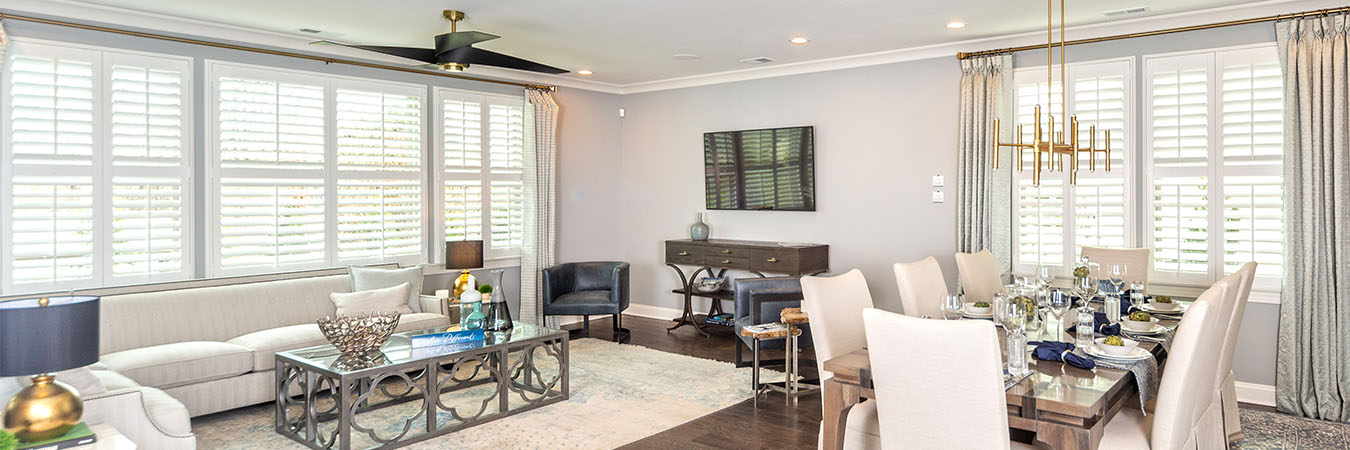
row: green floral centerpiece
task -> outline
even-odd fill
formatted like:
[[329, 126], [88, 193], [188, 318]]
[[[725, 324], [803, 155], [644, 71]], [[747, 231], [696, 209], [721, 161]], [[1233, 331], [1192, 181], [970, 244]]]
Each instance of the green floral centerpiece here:
[[19, 445], [18, 439], [12, 434], [8, 432], [0, 430], [0, 450], [13, 450]]

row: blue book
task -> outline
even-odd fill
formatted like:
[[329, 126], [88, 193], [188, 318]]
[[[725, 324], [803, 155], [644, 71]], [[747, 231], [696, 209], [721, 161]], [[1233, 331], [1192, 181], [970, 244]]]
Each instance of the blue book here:
[[411, 351], [411, 357], [415, 359], [429, 358], [456, 353], [481, 347], [485, 345], [485, 341], [484, 340], [473, 341], [442, 345], [419, 347], [413, 347]]
[[483, 341], [485, 338], [484, 330], [480, 329], [475, 329], [471, 330], [462, 330], [433, 333], [414, 335], [410, 337], [412, 348], [429, 347], [433, 347], [464, 343], [470, 342]]

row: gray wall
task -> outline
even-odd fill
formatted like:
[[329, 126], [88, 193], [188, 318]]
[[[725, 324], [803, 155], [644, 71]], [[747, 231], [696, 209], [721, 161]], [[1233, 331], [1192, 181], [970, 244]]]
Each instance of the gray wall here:
[[[621, 206], [617, 208], [623, 257], [633, 263], [633, 302], [669, 308], [681, 308], [681, 299], [668, 291], [679, 284], [675, 273], [663, 265], [662, 240], [685, 237], [696, 212], [703, 212], [702, 133], [708, 131], [803, 125], [815, 125], [818, 212], [711, 211], [707, 214], [713, 237], [828, 243], [831, 247], [831, 267], [836, 273], [859, 267], [879, 308], [901, 310], [890, 264], [934, 256], [941, 262], [949, 288], [955, 290], [955, 184], [959, 66], [955, 58], [946, 57], [878, 66], [622, 96], [621, 103], [627, 111], [622, 130]], [[1068, 51], [1071, 62], [1259, 43], [1274, 41], [1273, 27], [1269, 23], [1080, 46]], [[1252, 304], [1248, 309], [1235, 362], [1237, 380], [1273, 385], [1278, 305]], [[930, 176], [941, 173], [947, 177], [946, 203], [931, 204]], [[1044, 65], [1044, 52], [1018, 53], [1018, 66]], [[589, 241], [602, 245], [615, 237], [605, 236]], [[1142, 60], [1136, 60], [1135, 68], [1142, 71]]]

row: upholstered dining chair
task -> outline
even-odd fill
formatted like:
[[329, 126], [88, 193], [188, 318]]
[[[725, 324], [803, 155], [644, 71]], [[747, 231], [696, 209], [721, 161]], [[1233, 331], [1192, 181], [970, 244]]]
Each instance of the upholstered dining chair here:
[[1171, 450], [1220, 449], [1225, 448], [1220, 408], [1214, 400], [1215, 390], [1195, 387], [1212, 385], [1217, 374], [1219, 353], [1212, 350], [1222, 345], [1228, 318], [1222, 315], [1223, 303], [1231, 296], [1237, 295], [1238, 286], [1226, 278], [1206, 290], [1186, 311], [1176, 331], [1161, 380], [1154, 411], [1146, 416], [1139, 410], [1124, 408], [1106, 424], [1099, 449], [1156, 449]]
[[1235, 275], [1239, 277], [1238, 295], [1233, 296], [1231, 311], [1227, 323], [1227, 329], [1218, 368], [1218, 385], [1223, 423], [1224, 435], [1229, 443], [1239, 441], [1244, 438], [1240, 423], [1232, 365], [1237, 338], [1243, 319], [1255, 276], [1257, 262], [1248, 262], [1230, 277]]
[[543, 315], [579, 315], [583, 317], [584, 333], [590, 336], [589, 315], [613, 315], [613, 339], [617, 342], [627, 342], [632, 332], [622, 327], [622, 313], [629, 305], [629, 276], [630, 264], [625, 262], [576, 262], [558, 264], [541, 270]]
[[914, 317], [927, 316], [933, 318], [941, 317], [940, 305], [942, 298], [948, 294], [947, 286], [939, 264], [934, 257], [929, 256], [919, 261], [910, 263], [895, 263], [893, 268], [898, 286], [904, 314]]
[[987, 248], [976, 253], [956, 253], [955, 258], [958, 269], [961, 289], [968, 302], [981, 301], [990, 302], [995, 294], [1002, 291], [1003, 285], [997, 263], [993, 255]]
[[1147, 284], [1150, 270], [1151, 248], [1108, 248], [1083, 246], [1079, 256], [1088, 257], [1090, 261], [1100, 265], [1101, 273], [1098, 278], [1106, 279], [1110, 263], [1125, 263], [1128, 270], [1124, 279], [1126, 283], [1137, 281]]
[[[1002, 373], [1002, 357], [996, 330], [991, 321], [940, 321], [919, 319], [876, 309], [868, 309], [863, 312], [878, 412], [882, 446], [889, 448], [943, 449], [984, 449], [1035, 448], [1029, 445], [1010, 441], [1007, 406]], [[945, 388], [935, 388], [935, 379]]]
[[[873, 306], [873, 301], [864, 276], [857, 268], [843, 274], [829, 277], [819, 276], [805, 276], [800, 279], [803, 298], [802, 307], [809, 317], [819, 377], [822, 385], [834, 375], [824, 370], [823, 365], [825, 361], [864, 348], [867, 344], [862, 319], [862, 311]], [[880, 448], [876, 409], [876, 402], [868, 400], [857, 404], [850, 408], [845, 416], [845, 449]], [[821, 443], [824, 438], [823, 433], [819, 433]]]

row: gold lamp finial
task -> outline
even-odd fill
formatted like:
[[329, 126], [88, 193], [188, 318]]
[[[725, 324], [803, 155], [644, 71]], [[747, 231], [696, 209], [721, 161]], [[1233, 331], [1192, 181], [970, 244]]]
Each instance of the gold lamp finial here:
[[38, 300], [38, 305], [42, 307], [47, 307], [50, 303], [50, 298], [46, 297], [40, 297]]

